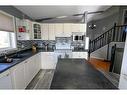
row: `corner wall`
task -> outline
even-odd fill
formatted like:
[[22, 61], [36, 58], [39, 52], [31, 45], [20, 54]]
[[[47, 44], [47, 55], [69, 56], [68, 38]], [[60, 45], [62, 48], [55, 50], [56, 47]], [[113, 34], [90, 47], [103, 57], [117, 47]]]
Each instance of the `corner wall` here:
[[[105, 60], [107, 60], [107, 52], [108, 45], [105, 45], [105, 46], [91, 53], [90, 56], [91, 58], [95, 58]], [[119, 48], [124, 48], [125, 44], [125, 42], [111, 42], [109, 45], [109, 59], [108, 60], [111, 60], [111, 53], [112, 45], [113, 47], [116, 43], [116, 47]]]

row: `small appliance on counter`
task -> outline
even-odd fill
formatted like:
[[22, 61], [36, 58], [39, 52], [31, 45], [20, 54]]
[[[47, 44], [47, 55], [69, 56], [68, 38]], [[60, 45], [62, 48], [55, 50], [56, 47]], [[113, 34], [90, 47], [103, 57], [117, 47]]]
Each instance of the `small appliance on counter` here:
[[36, 53], [37, 49], [36, 50], [37, 45], [38, 44], [34, 43], [32, 45], [32, 52], [35, 53]]
[[73, 41], [84, 41], [85, 35], [83, 32], [74, 32], [73, 31], [72, 36]]
[[0, 59], [0, 63], [9, 63], [13, 62], [13, 59], [8, 57], [5, 55], [4, 58]]
[[48, 47], [49, 43], [48, 42], [44, 42], [43, 44], [45, 48], [45, 51], [48, 51]]

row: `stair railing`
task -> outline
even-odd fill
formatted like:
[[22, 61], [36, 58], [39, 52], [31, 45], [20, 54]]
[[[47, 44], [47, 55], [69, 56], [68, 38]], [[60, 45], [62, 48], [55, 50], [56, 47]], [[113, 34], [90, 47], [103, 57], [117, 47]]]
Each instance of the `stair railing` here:
[[[114, 26], [107, 31], [96, 38], [94, 40], [90, 40], [89, 45], [89, 53], [91, 53], [100, 48], [106, 45], [108, 45], [108, 49], [109, 49], [109, 43], [112, 42], [125, 42], [127, 29], [127, 25], [118, 25], [118, 27], [115, 23]], [[108, 51], [110, 50], [106, 50]], [[106, 52], [108, 53], [110, 52]], [[107, 57], [108, 59], [108, 56]]]

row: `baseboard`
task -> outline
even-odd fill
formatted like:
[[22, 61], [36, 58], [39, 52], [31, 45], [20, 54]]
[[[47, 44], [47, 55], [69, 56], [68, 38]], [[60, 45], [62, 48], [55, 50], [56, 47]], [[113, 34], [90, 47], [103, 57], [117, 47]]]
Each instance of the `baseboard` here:
[[96, 57], [89, 57], [91, 58], [100, 59], [98, 60], [103, 60], [103, 61], [107, 59]]

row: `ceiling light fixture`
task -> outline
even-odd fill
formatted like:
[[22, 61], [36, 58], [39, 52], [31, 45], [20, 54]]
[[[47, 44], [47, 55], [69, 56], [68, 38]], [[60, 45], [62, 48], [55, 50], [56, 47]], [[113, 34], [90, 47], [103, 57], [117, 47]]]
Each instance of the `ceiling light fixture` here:
[[55, 17], [58, 18], [66, 18], [68, 16], [58, 16], [60, 17]]
[[96, 29], [96, 25], [92, 23], [93, 24], [89, 25], [89, 28], [92, 29]]

